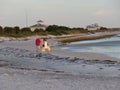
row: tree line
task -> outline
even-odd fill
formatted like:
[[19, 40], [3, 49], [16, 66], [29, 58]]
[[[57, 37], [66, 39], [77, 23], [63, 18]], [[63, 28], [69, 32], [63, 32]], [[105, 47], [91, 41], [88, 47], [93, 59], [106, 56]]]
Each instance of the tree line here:
[[20, 37], [24, 36], [37, 35], [35, 34], [40, 35], [59, 35], [72, 34], [85, 33], [88, 31], [86, 29], [82, 28], [71, 28], [64, 26], [53, 25], [49, 25], [46, 29], [47, 30], [37, 29], [36, 29], [32, 32], [30, 28], [31, 27], [27, 27], [21, 28], [19, 26], [11, 27], [4, 27], [4, 29], [1, 25], [0, 28], [0, 36], [7, 36]]
[[21, 36], [20, 37], [25, 35], [26, 33], [26, 35], [31, 33], [31, 32], [30, 28], [25, 28], [19, 29], [21, 28], [17, 26], [15, 27], [4, 27], [4, 29], [1, 25], [0, 27], [0, 36], [11, 36], [15, 37], [19, 36], [17, 37]]
[[[79, 28], [72, 28], [64, 26], [53, 25], [49, 25], [46, 29], [47, 30], [40, 29], [36, 29], [32, 32], [30, 28], [31, 27], [27, 27], [21, 28], [19, 26], [11, 27], [4, 27], [4, 29], [1, 25], [0, 28], [0, 36], [5, 36], [20, 37], [26, 36], [37, 35], [60, 35], [75, 34], [86, 33], [90, 32], [86, 29], [82, 28], [77, 27]], [[100, 30], [96, 30], [95, 32], [105, 31], [108, 29], [104, 27], [101, 27]]]

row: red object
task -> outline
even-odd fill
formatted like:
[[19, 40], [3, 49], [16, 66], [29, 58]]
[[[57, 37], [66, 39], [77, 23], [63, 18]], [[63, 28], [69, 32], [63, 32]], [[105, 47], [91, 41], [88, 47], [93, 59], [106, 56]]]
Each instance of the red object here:
[[40, 38], [37, 38], [36, 41], [36, 46], [39, 46], [41, 42]]

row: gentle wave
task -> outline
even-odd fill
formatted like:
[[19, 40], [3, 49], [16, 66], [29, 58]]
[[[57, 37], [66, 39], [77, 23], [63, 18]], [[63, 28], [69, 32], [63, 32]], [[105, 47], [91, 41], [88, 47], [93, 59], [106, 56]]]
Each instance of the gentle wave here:
[[98, 53], [107, 55], [113, 57], [120, 58], [120, 37], [117, 37], [120, 35], [110, 38], [103, 39], [95, 40], [84, 41], [74, 42], [67, 46], [62, 47], [63, 50], [68, 50], [74, 52], [87, 52]]

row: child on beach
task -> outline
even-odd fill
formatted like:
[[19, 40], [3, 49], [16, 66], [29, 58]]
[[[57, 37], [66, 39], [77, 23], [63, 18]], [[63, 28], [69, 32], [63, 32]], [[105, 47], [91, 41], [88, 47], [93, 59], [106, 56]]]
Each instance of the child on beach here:
[[49, 52], [51, 50], [49, 45], [48, 44], [47, 40], [46, 39], [45, 37], [43, 40], [43, 46], [42, 51], [45, 52]]
[[36, 47], [36, 52], [39, 52], [40, 50], [40, 46], [41, 42], [40, 38], [36, 38], [36, 43], [35, 41]]

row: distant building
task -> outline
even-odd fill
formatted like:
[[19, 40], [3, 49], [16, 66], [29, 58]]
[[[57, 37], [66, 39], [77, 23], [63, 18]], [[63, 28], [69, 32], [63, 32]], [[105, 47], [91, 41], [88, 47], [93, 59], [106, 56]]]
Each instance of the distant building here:
[[96, 23], [94, 24], [89, 25], [85, 28], [90, 31], [95, 30], [99, 30], [101, 27]]
[[40, 20], [36, 22], [38, 23], [37, 24], [30, 26], [30, 28], [32, 32], [36, 30], [37, 29], [41, 29], [46, 30], [47, 26], [48, 25], [43, 24], [43, 22], [44, 21]]

